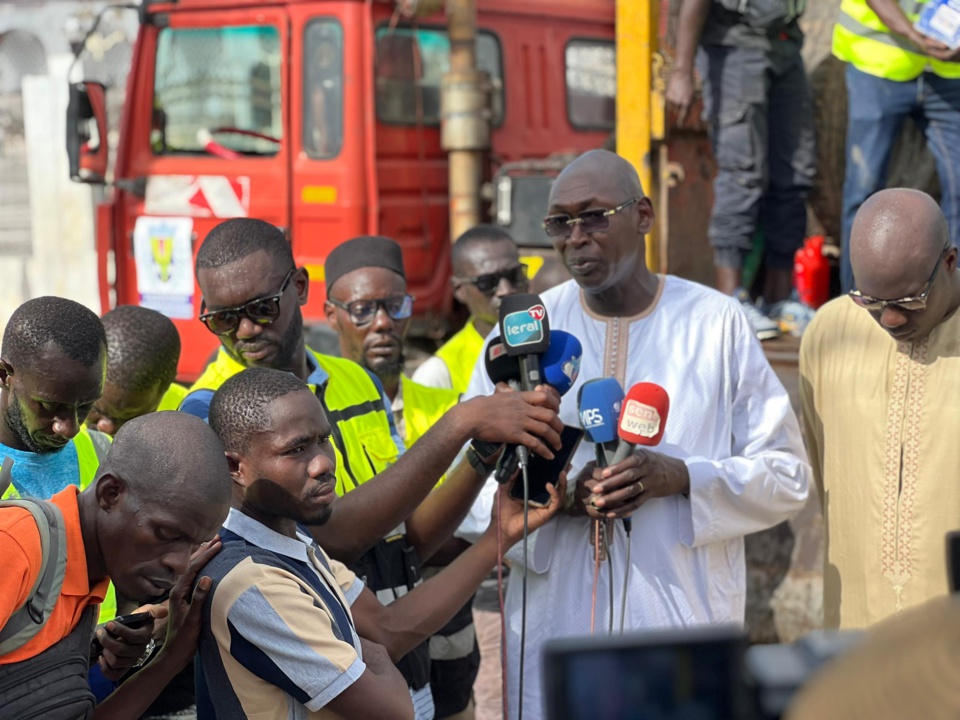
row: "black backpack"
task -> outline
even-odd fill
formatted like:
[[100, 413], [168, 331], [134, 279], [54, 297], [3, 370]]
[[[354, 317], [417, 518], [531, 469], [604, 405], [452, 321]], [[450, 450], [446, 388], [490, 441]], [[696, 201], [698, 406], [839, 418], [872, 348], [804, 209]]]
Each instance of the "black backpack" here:
[[[89, 606], [83, 613], [80, 621], [68, 636], [38, 655], [23, 661], [0, 665], [0, 720], [86, 720], [92, 717], [95, 703], [88, 681], [90, 651], [97, 615], [97, 606]], [[0, 501], [0, 510], [11, 507], [27, 509], [33, 516], [40, 534], [42, 559], [40, 572], [27, 599], [0, 630], [0, 656], [21, 648], [37, 634], [49, 618], [59, 597], [65, 575], [67, 558], [66, 535], [62, 514], [52, 502], [27, 498]], [[0, 472], [0, 487], [9, 482], [9, 458]]]
[[741, 15], [746, 23], [753, 29], [764, 32], [768, 32], [784, 28], [802, 15], [806, 5], [806, 0], [718, 0], [724, 8]]

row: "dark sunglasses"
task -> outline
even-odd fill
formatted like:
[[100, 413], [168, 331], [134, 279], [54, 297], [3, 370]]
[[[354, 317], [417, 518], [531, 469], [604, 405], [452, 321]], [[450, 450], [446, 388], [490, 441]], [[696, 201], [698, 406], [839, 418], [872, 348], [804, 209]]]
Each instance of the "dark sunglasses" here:
[[414, 297], [408, 294], [406, 295], [380, 299], [360, 300], [345, 303], [332, 299], [327, 298], [331, 304], [346, 311], [354, 324], [359, 327], [366, 326], [372, 322], [381, 305], [392, 320], [403, 320], [412, 316]]
[[559, 215], [549, 216], [544, 219], [542, 224], [547, 236], [552, 237], [568, 237], [572, 234], [574, 226], [580, 225], [583, 232], [587, 234], [608, 229], [611, 217], [634, 203], [638, 202], [643, 196], [637, 196], [611, 209], [603, 209], [589, 210], [579, 213], [575, 218], [568, 215]]
[[[209, 312], [202, 312], [199, 318], [211, 332], [217, 335], [225, 335], [237, 330], [244, 316], [256, 324], [265, 325], [271, 323], [280, 316], [282, 297], [297, 269], [293, 267], [286, 275], [278, 292], [273, 295], [252, 300], [240, 306]], [[205, 300], [200, 309], [205, 310]]]
[[498, 272], [485, 274], [472, 277], [454, 277], [455, 284], [472, 284], [482, 293], [486, 295], [492, 295], [498, 288], [502, 280], [506, 280], [513, 288], [521, 288], [526, 287], [528, 280], [527, 272], [528, 268], [526, 264], [521, 264]]
[[919, 295], [890, 300], [884, 300], [863, 295], [857, 290], [851, 290], [848, 294], [855, 303], [866, 310], [873, 312], [877, 311], [882, 312], [887, 306], [893, 306], [904, 311], [915, 312], [925, 309], [927, 304], [928, 298], [943, 260], [951, 246], [947, 244], [942, 251], [931, 274], [922, 291]]

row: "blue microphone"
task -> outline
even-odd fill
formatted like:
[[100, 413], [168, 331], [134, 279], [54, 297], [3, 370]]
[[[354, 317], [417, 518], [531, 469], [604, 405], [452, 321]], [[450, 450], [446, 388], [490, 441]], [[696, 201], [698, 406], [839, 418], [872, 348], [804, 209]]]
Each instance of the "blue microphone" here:
[[577, 380], [579, 374], [583, 352], [581, 343], [576, 337], [569, 333], [561, 330], [551, 330], [549, 347], [542, 357], [541, 364], [542, 375], [545, 383], [553, 387], [561, 396], [566, 394]]
[[[582, 356], [582, 345], [576, 337], [564, 331], [552, 331], [550, 335], [550, 344], [540, 359], [541, 382], [548, 384], [555, 388], [560, 395], [566, 394], [576, 381], [579, 373]], [[489, 377], [494, 383], [505, 382], [518, 386], [521, 379], [521, 368], [517, 357], [508, 355], [499, 335], [488, 343], [484, 358], [485, 366]], [[517, 468], [517, 457], [514, 446], [508, 446], [502, 455], [495, 476], [501, 484], [509, 480]]]
[[610, 465], [619, 443], [618, 424], [625, 393], [616, 378], [592, 379], [582, 385], [578, 394], [578, 409], [581, 425], [588, 439], [595, 444], [597, 465], [602, 468]]
[[[583, 351], [580, 341], [574, 336], [564, 331], [554, 330], [551, 334], [548, 348], [540, 358], [541, 383], [551, 385], [561, 396], [567, 393], [576, 381], [579, 374]], [[501, 382], [514, 382], [519, 385], [521, 378], [520, 364], [515, 356], [508, 355], [499, 336], [495, 336], [488, 344], [484, 357], [484, 361], [488, 376], [495, 384]]]

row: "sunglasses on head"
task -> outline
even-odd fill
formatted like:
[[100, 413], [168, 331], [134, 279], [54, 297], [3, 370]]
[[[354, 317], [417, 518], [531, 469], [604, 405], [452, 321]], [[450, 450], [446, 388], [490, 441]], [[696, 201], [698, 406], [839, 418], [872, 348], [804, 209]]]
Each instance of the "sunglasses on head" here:
[[582, 231], [587, 234], [608, 229], [610, 222], [609, 218], [641, 199], [642, 195], [631, 199], [611, 209], [599, 209], [583, 211], [575, 217], [566, 214], [549, 216], [544, 219], [542, 225], [548, 237], [569, 237], [572, 233], [575, 226], [580, 225]]
[[[282, 297], [297, 269], [293, 268], [288, 271], [278, 292], [274, 295], [258, 298], [236, 307], [208, 312], [202, 312], [199, 318], [207, 327], [210, 331], [217, 335], [223, 335], [228, 334], [236, 330], [244, 317], [257, 324], [264, 325], [271, 323], [280, 316]], [[201, 309], [206, 309], [204, 303]]]
[[394, 320], [403, 320], [411, 317], [415, 298], [410, 294], [379, 299], [359, 300], [346, 303], [329, 298], [329, 302], [335, 306], [346, 311], [354, 325], [362, 327], [371, 323], [375, 317], [380, 307], [383, 307], [389, 317]]
[[460, 284], [473, 284], [482, 294], [491, 295], [496, 291], [502, 280], [506, 280], [510, 285], [516, 288], [522, 288], [526, 286], [528, 280], [526, 263], [518, 265], [501, 271], [470, 277], [459, 277], [454, 280]]
[[863, 295], [859, 290], [851, 290], [848, 294], [855, 303], [866, 310], [874, 312], [882, 312], [887, 306], [892, 306], [904, 311], [915, 312], [925, 309], [929, 296], [943, 259], [951, 247], [948, 243], [941, 252], [935, 265], [932, 273], [926, 283], [923, 290], [919, 295], [890, 300], [885, 300]]

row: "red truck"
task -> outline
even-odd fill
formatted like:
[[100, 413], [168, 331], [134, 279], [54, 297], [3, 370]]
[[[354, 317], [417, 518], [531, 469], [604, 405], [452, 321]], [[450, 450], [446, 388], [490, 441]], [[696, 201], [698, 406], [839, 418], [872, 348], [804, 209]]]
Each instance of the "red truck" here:
[[[225, 218], [250, 216], [268, 221], [287, 231], [297, 262], [308, 267], [313, 287], [304, 314], [307, 325], [324, 323], [324, 261], [333, 247], [356, 234], [384, 234], [402, 244], [420, 332], [440, 327], [451, 311], [448, 157], [440, 142], [441, 78], [449, 68], [451, 47], [444, 13], [409, 21], [395, 4], [380, 0], [183, 0], [146, 2], [139, 9], [141, 19], [121, 117], [110, 198], [96, 210], [100, 294], [104, 311], [118, 304], [144, 304], [172, 316], [183, 338], [180, 379], [188, 382], [199, 375], [218, 342], [196, 319], [202, 299], [193, 279], [193, 259], [206, 233]], [[488, 218], [505, 226], [532, 256], [550, 246], [538, 227], [550, 178], [568, 155], [604, 145], [615, 121], [614, 0], [477, 0], [476, 65], [490, 76], [490, 144], [482, 162]], [[96, 83], [72, 84], [67, 137], [72, 177], [79, 182], [105, 183], [108, 173], [105, 89]]]

